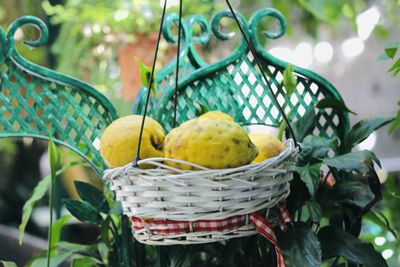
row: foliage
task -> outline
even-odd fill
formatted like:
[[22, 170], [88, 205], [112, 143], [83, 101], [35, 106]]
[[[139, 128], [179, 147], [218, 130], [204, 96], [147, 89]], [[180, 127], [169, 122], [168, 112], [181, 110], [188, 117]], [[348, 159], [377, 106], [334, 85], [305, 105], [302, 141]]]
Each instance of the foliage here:
[[[395, 58], [398, 51], [400, 47], [400, 42], [396, 42], [394, 43], [390, 43], [385, 46], [384, 52], [380, 55], [379, 59], [382, 60], [394, 60], [394, 61], [393, 65], [389, 68], [388, 72], [393, 76], [397, 76], [400, 72], [400, 57], [397, 57], [397, 61]], [[396, 130], [400, 128], [400, 108], [399, 109], [399, 110], [394, 121], [391, 125], [389, 131], [390, 134], [394, 133], [395, 131]], [[398, 104], [400, 106], [400, 100]]]

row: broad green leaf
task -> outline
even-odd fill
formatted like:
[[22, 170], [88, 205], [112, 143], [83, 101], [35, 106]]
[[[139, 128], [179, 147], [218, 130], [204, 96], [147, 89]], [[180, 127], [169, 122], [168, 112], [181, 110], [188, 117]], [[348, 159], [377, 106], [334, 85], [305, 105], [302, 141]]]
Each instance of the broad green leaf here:
[[317, 202], [312, 200], [305, 202], [305, 207], [307, 210], [310, 218], [312, 222], [317, 223], [318, 223], [321, 221], [322, 213], [321, 205]]
[[304, 139], [301, 145], [302, 150], [299, 154], [299, 158], [300, 162], [309, 162], [312, 158], [317, 159], [324, 158], [330, 150], [335, 139], [331, 139], [323, 137], [317, 136], [309, 135], [304, 138]]
[[288, 266], [299, 266], [316, 267], [321, 265], [321, 251], [320, 244], [312, 229], [303, 222], [299, 221], [300, 222], [294, 222], [293, 226], [289, 226], [279, 239], [280, 244], [283, 251], [285, 260]]
[[99, 266], [99, 264], [103, 264], [100, 261], [95, 258], [91, 257], [79, 257], [81, 258], [77, 258], [73, 259], [72, 263], [72, 267], [86, 267]]
[[372, 222], [379, 226], [383, 229], [387, 230], [387, 231], [391, 232], [396, 239], [398, 238], [398, 234], [396, 230], [391, 227], [389, 221], [383, 213], [378, 211], [371, 210], [362, 218]]
[[[67, 252], [59, 253], [57, 254], [52, 252], [51, 254], [50, 267], [57, 267], [74, 254], [72, 253], [74, 252]], [[35, 257], [25, 266], [30, 267], [40, 267], [47, 266], [47, 260], [46, 255], [42, 255], [38, 257]]]
[[51, 247], [52, 247], [60, 241], [61, 232], [63, 227], [71, 220], [72, 216], [68, 214], [63, 216], [53, 223], [52, 230], [52, 242]]
[[[86, 245], [76, 244], [62, 241], [57, 243], [52, 249], [51, 253], [51, 257], [50, 266], [53, 267], [57, 267], [67, 259], [72, 256], [76, 253], [86, 251], [89, 247]], [[46, 266], [47, 262], [47, 250], [43, 250], [38, 254], [31, 258], [25, 266], [28, 267], [41, 267]]]
[[19, 243], [22, 244], [25, 230], [27, 224], [31, 215], [33, 208], [38, 200], [42, 199], [45, 195], [51, 183], [51, 176], [47, 176], [41, 180], [34, 189], [32, 195], [25, 203], [23, 207], [22, 214], [22, 218], [21, 222], [19, 226]]
[[108, 264], [109, 249], [107, 245], [105, 243], [101, 242], [99, 244], [98, 242], [97, 249], [98, 251], [103, 263], [107, 266]]
[[294, 75], [293, 70], [293, 65], [289, 64], [283, 73], [283, 83], [286, 90], [286, 96], [287, 98], [290, 97], [295, 90], [297, 85], [297, 77]]
[[320, 180], [320, 170], [321, 164], [319, 163], [317, 164], [311, 165], [311, 166], [307, 164], [306, 166], [300, 167], [296, 167], [295, 170], [299, 175], [301, 180], [305, 183], [309, 192], [311, 196], [314, 196], [317, 190]]
[[316, 124], [316, 117], [314, 108], [310, 108], [312, 109], [307, 110], [305, 114], [300, 119], [293, 123], [292, 127], [296, 138], [298, 142], [301, 142], [307, 135], [311, 134]]
[[63, 250], [75, 253], [76, 252], [82, 252], [88, 249], [89, 249], [89, 247], [88, 245], [84, 245], [80, 244], [72, 243], [64, 241], [59, 241], [55, 246], [55, 248], [62, 250]]
[[362, 120], [355, 124], [351, 129], [347, 135], [345, 136], [344, 141], [340, 148], [340, 152], [349, 152], [356, 145], [360, 143], [365, 140], [368, 136], [376, 130], [391, 122], [395, 118], [391, 117], [378, 117], [370, 119]]
[[393, 122], [390, 126], [389, 130], [389, 134], [393, 134], [396, 130], [400, 128], [400, 111], [399, 111], [396, 116]]
[[75, 186], [78, 193], [81, 199], [89, 203], [97, 209], [99, 209], [101, 212], [108, 213], [109, 209], [109, 207], [106, 199], [101, 191], [91, 184], [79, 181], [75, 181]]
[[356, 180], [345, 180], [336, 182], [332, 190], [329, 194], [329, 201], [331, 201], [335, 204], [348, 204], [355, 205], [362, 208], [366, 206], [373, 198], [372, 194], [368, 188], [368, 185]]
[[316, 107], [322, 109], [327, 108], [331, 108], [337, 110], [351, 113], [355, 115], [356, 115], [356, 113], [352, 111], [341, 101], [333, 97], [330, 97], [330, 96], [321, 100], [317, 103]]
[[100, 214], [94, 206], [89, 203], [85, 201], [74, 200], [70, 199], [64, 199], [63, 202], [70, 213], [76, 218], [81, 221], [92, 224], [97, 224], [101, 223], [102, 219]]
[[400, 58], [395, 61], [395, 62], [388, 71], [389, 72], [391, 72], [393, 76], [396, 76], [400, 71]]
[[386, 45], [385, 46], [385, 54], [391, 59], [393, 59], [395, 56], [397, 52], [400, 47], [400, 42], [393, 42], [395, 43], [390, 43]]
[[367, 150], [352, 152], [331, 158], [325, 158], [323, 161], [326, 165], [342, 170], [349, 172], [352, 171], [356, 171], [362, 173], [366, 173], [368, 170], [368, 166], [376, 162], [380, 167], [380, 163], [375, 154]]
[[381, 254], [374, 250], [374, 247], [370, 244], [361, 242], [353, 236], [339, 228], [332, 226], [327, 226], [318, 231], [318, 238], [321, 244], [322, 252], [322, 257], [326, 259], [332, 258], [337, 256], [341, 256], [352, 262], [359, 264], [363, 264], [367, 267], [386, 267], [388, 266]]
[[[140, 58], [136, 58], [136, 62], [139, 68], [139, 71], [142, 85], [148, 88], [149, 88], [152, 69], [148, 66], [143, 63]], [[156, 93], [156, 84], [155, 79], [156, 81], [155, 74], [153, 78], [152, 86], [151, 90], [154, 96]]]
[[8, 261], [0, 261], [3, 265], [5, 267], [17, 267], [17, 266], [14, 262]]

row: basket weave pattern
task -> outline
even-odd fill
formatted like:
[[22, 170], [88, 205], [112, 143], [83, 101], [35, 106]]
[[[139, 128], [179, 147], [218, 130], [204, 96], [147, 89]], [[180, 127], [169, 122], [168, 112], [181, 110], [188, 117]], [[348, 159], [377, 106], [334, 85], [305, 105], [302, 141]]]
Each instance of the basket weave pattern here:
[[[142, 169], [134, 167], [130, 164], [122, 167], [106, 170], [104, 174], [104, 179], [110, 182], [110, 187], [116, 194], [116, 199], [122, 202], [124, 213], [128, 216], [142, 219], [145, 225], [148, 218], [159, 220], [170, 220], [192, 222], [203, 220], [222, 220], [236, 216], [247, 215], [259, 210], [272, 208], [289, 195], [289, 182], [292, 178], [291, 172], [295, 155], [297, 151], [292, 140], [287, 140], [286, 149], [279, 155], [256, 164], [252, 164], [230, 169], [210, 169], [191, 163], [178, 160], [159, 158], [152, 158], [139, 161], [139, 165], [144, 163], [154, 165], [158, 168], [150, 169]], [[168, 235], [163, 234], [155, 235], [146, 227], [134, 233], [135, 237], [142, 242], [155, 244], [157, 240], [183, 244], [208, 242], [254, 234], [255, 230], [247, 218], [245, 223], [236, 228], [222, 232], [212, 233], [205, 231]], [[199, 169], [195, 171], [188, 171], [176, 169], [164, 164], [165, 160], [170, 160], [191, 165]]]

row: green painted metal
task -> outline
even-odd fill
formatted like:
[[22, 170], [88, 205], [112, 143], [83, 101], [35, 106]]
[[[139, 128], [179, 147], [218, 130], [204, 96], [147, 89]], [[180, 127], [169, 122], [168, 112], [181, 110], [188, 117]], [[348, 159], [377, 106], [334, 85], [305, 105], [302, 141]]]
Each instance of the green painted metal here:
[[0, 138], [13, 137], [31, 137], [47, 140], [51, 129], [54, 141], [76, 152], [88, 161], [100, 175], [106, 167], [93, 143], [100, 135], [102, 130], [113, 120], [117, 117], [114, 107], [104, 96], [88, 84], [51, 70], [34, 64], [23, 58], [15, 48], [14, 36], [18, 28], [27, 24], [32, 25], [40, 31], [40, 37], [36, 40], [22, 42], [32, 48], [44, 45], [48, 37], [48, 29], [44, 22], [33, 16], [24, 16], [14, 21], [10, 26], [6, 35], [1, 28], [0, 30]]
[[[197, 116], [200, 111], [200, 104], [207, 106], [211, 110], [219, 110], [229, 113], [235, 120], [243, 125], [267, 125], [277, 127], [282, 120], [282, 116], [275, 105], [269, 90], [265, 87], [259, 71], [255, 66], [254, 59], [243, 39], [234, 51], [228, 56], [210, 65], [201, 60], [196, 52], [192, 32], [188, 33], [189, 26], [184, 23], [185, 42], [179, 56], [183, 68], [178, 86], [178, 95], [177, 118], [178, 124]], [[288, 99], [283, 83], [283, 72], [288, 63], [278, 59], [269, 54], [259, 40], [259, 28], [262, 20], [269, 16], [279, 23], [279, 29], [275, 32], [261, 31], [262, 35], [270, 39], [277, 39], [284, 34], [286, 27], [286, 22], [282, 14], [277, 10], [269, 8], [255, 12], [248, 23], [240, 13], [237, 14], [245, 32], [249, 34], [250, 40], [263, 64], [263, 70], [267, 75], [272, 86], [273, 91], [286, 114], [291, 114], [290, 119], [294, 121], [300, 118], [320, 100], [326, 97], [331, 96], [343, 101], [340, 95], [331, 83], [312, 71], [294, 66], [294, 71], [298, 81], [295, 92]], [[173, 104], [175, 60], [173, 60], [157, 73], [156, 80], [158, 85], [156, 93], [151, 99], [148, 114], [163, 124], [167, 131], [171, 130], [173, 123]], [[347, 113], [330, 109], [318, 109], [317, 114], [318, 123], [313, 134], [330, 137], [335, 136], [343, 137], [349, 128], [349, 119]], [[235, 34], [234, 32], [225, 33], [220, 30], [220, 23], [223, 18], [232, 18], [232, 14], [228, 9], [214, 15], [210, 23], [212, 27], [206, 26], [206, 19], [200, 19], [197, 15], [197, 20], [201, 21], [204, 29], [211, 28], [212, 33], [217, 39], [222, 41], [231, 39]], [[143, 112], [146, 88], [142, 88], [135, 103], [134, 112], [139, 114]], [[172, 42], [176, 39], [168, 37], [170, 24], [164, 28], [166, 40]], [[202, 31], [206, 37], [201, 43], [205, 44], [210, 40], [208, 31]], [[176, 14], [170, 17], [177, 18]]]

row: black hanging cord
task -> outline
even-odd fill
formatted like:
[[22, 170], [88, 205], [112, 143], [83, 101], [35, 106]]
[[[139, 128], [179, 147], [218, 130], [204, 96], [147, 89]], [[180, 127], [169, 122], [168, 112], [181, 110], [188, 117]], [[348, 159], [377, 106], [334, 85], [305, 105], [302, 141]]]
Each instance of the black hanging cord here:
[[182, 20], [182, 10], [183, 0], [180, 0], [179, 12], [178, 29], [178, 33], [177, 50], [176, 65], [175, 82], [174, 101], [174, 111], [173, 124], [173, 128], [177, 127], [176, 126], [177, 120], [177, 106], [178, 88], [179, 75], [180, 67], [180, 63], [179, 65], [180, 57], [180, 52], [181, 36], [181, 32], [182, 24], [181, 26]]
[[133, 166], [137, 168], [137, 163], [139, 159], [142, 138], [147, 110], [149, 102], [151, 91], [152, 86], [154, 81], [153, 81], [155, 69], [155, 67], [158, 55], [159, 45], [161, 37], [162, 30], [164, 22], [165, 14], [166, 12], [167, 0], [165, 0], [164, 3], [162, 14], [161, 21], [159, 29], [157, 42], [156, 46], [156, 50], [154, 55], [151, 74], [149, 82], [148, 90], [145, 105], [139, 136], [137, 152], [136, 156], [133, 160]]
[[289, 129], [291, 135], [297, 147], [299, 147], [293, 130], [290, 124], [288, 119], [285, 114], [276, 97], [271, 87], [271, 85], [266, 76], [263, 70], [262, 64], [261, 63], [258, 58], [257, 58], [255, 49], [250, 42], [247, 37], [230, 3], [229, 0], [225, 0], [233, 16], [248, 47], [253, 56], [254, 59], [260, 70], [261, 74], [264, 79], [267, 86], [273, 97], [273, 99], [275, 103], [279, 109], [285, 122]]

